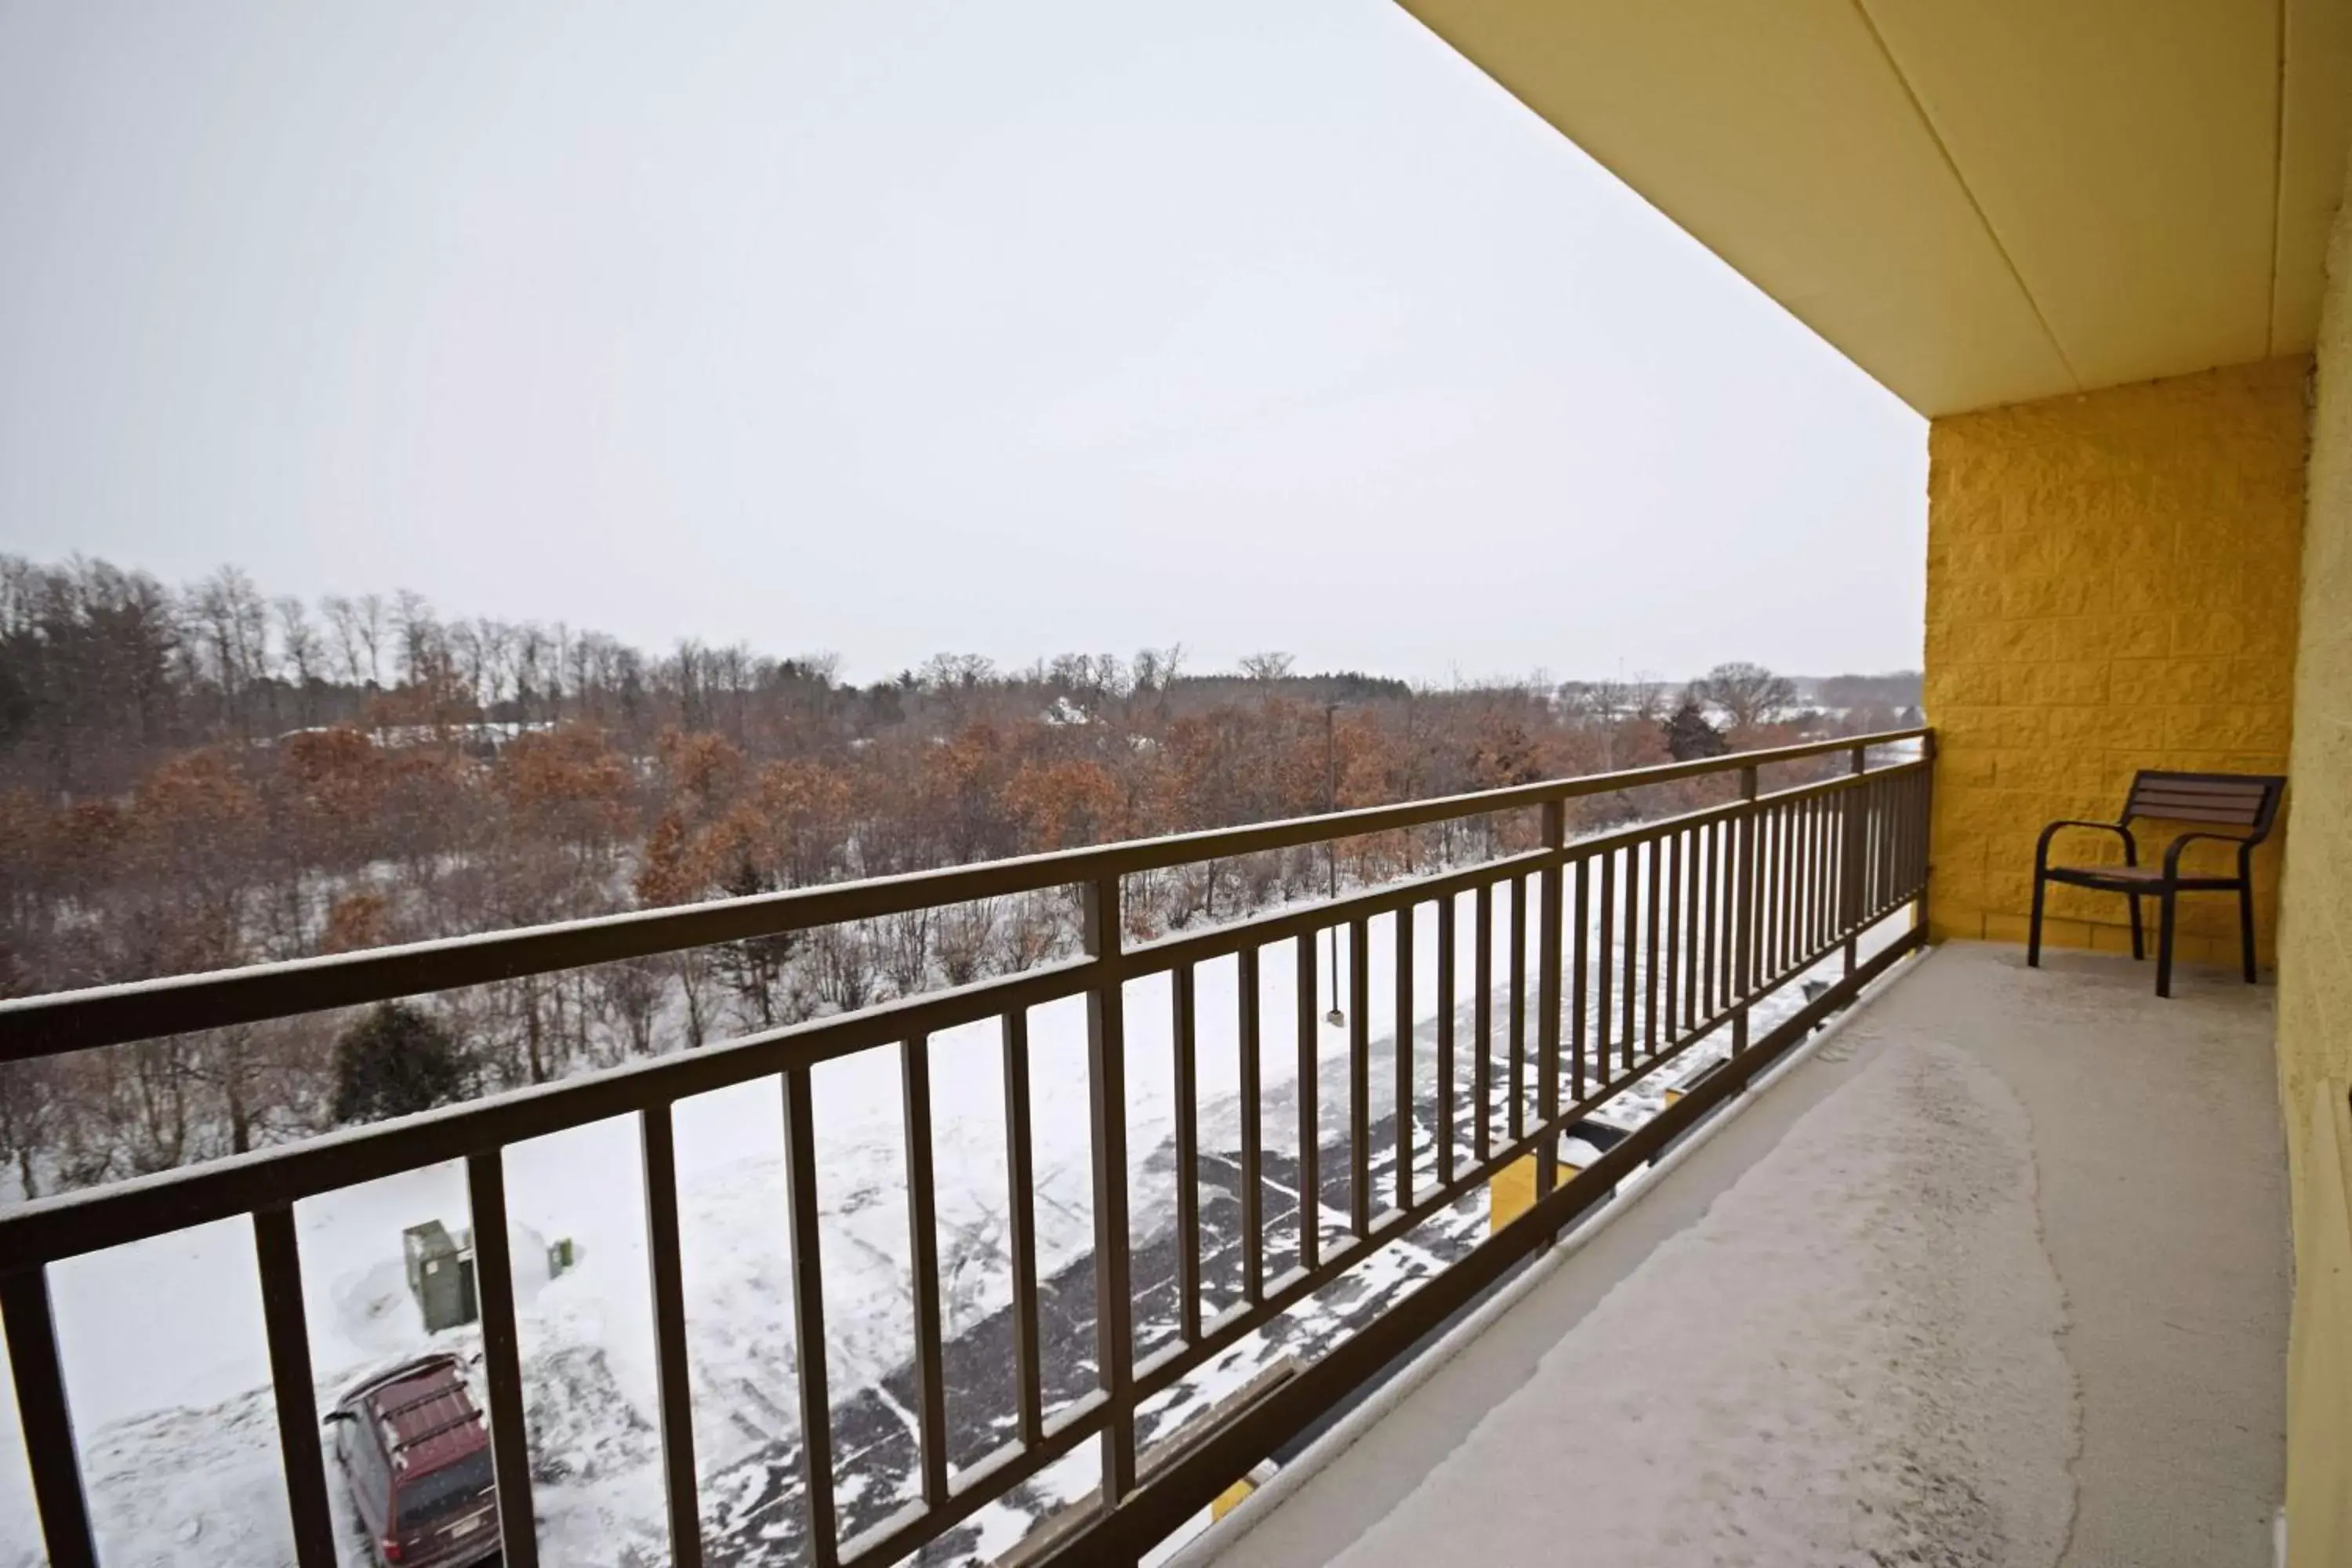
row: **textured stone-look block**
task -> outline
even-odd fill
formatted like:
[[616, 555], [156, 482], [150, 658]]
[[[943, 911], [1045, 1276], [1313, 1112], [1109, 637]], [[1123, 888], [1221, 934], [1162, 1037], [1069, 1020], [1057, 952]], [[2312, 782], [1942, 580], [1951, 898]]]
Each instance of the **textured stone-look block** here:
[[[2113, 819], [2138, 767], [2286, 773], [2295, 687], [2309, 360], [2296, 357], [1940, 419], [1931, 426], [1927, 621], [1927, 714], [1938, 731], [1929, 926], [1934, 934], [2023, 941], [2034, 838], [2044, 821], [2069, 816]], [[2128, 913], [2121, 897], [2053, 888], [2045, 942], [2128, 952]], [[2180, 956], [2190, 961], [2235, 963], [2236, 909], [2226, 895], [2182, 899]], [[2258, 945], [2266, 963], [2273, 952], [2282, 834], [2258, 857]], [[2112, 834], [2062, 837], [2057, 857], [2084, 862], [2120, 858]], [[2139, 829], [2143, 858], [2158, 857], [2179, 828], [2155, 824]]]
[[[2334, 225], [2318, 340], [2301, 586], [2290, 789], [2294, 802], [2295, 837], [2281, 900], [2277, 1057], [2292, 1182], [2297, 1288], [2288, 1373], [2287, 1568], [2328, 1568], [2352, 1562], [2352, 201], [2346, 202]], [[2256, 623], [2252, 635], [2264, 640], [2283, 629]]]

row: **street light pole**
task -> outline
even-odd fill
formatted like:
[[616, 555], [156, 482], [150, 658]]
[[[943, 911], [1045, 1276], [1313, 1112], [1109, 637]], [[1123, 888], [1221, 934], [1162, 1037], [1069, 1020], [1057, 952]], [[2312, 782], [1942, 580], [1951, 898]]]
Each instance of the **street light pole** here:
[[[1336, 743], [1335, 715], [1339, 703], [1328, 700], [1325, 705], [1327, 739], [1327, 813], [1336, 813]], [[1328, 1024], [1336, 1026], [1345, 1024], [1345, 1015], [1339, 1003], [1337, 924], [1328, 930], [1329, 957], [1328, 967], [1330, 1005], [1325, 1018]], [[1335, 901], [1337, 895], [1336, 861], [1336, 840], [1327, 840], [1327, 864], [1328, 897]]]

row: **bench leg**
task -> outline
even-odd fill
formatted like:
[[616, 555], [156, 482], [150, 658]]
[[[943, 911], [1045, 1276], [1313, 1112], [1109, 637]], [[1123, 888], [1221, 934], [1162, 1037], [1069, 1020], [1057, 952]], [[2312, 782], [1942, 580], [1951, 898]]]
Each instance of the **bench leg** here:
[[2242, 971], [2245, 983], [2251, 984], [2256, 983], [2256, 964], [2253, 910], [2251, 891], [2251, 878], [2242, 881], [2239, 889], [2242, 944]]
[[2030, 967], [2039, 967], [2043, 916], [2045, 882], [2037, 873], [2033, 887], [2030, 921], [2027, 962]]
[[2130, 909], [2130, 921], [2133, 956], [2136, 962], [2145, 958], [2141, 898], [2137, 892], [2126, 894]]
[[2160, 894], [2158, 948], [2156, 993], [2159, 997], [2168, 997], [2174, 946], [2176, 894], [2169, 887]]

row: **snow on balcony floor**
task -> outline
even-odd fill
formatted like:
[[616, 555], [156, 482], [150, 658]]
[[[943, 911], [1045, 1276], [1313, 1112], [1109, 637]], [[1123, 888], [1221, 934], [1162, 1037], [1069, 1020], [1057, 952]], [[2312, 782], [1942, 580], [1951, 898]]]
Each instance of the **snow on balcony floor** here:
[[2171, 1003], [2152, 996], [2148, 966], [2069, 953], [2034, 973], [2016, 949], [1954, 943], [1899, 977], [1813, 1058], [1764, 1092], [1355, 1442], [1291, 1491], [1279, 1487], [1183, 1555], [1192, 1563], [1391, 1564], [1592, 1561], [1623, 1564], [2265, 1564], [2283, 1481], [2283, 1372], [2289, 1281], [2283, 1160], [2272, 1060], [2271, 990], [2193, 972]]

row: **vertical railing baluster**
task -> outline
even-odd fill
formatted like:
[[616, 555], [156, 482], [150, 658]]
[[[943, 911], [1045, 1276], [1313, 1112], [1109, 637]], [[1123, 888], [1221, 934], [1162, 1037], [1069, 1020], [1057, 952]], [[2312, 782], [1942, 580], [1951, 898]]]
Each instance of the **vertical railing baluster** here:
[[1642, 871], [1639, 846], [1626, 847], [1624, 859], [1622, 960], [1619, 977], [1621, 1015], [1619, 1030], [1621, 1071], [1631, 1072], [1635, 1068], [1639, 1033], [1637, 1019], [1639, 984], [1637, 965], [1642, 945]]
[[1037, 1273], [1030, 1055], [1026, 1008], [1016, 1008], [1001, 1017], [1001, 1045], [1005, 1108], [1009, 1245], [1014, 1322], [1015, 1391], [1020, 1440], [1025, 1448], [1044, 1442], [1043, 1388]]
[[1770, 921], [1777, 939], [1773, 962], [1767, 966], [1762, 985], [1769, 986], [1787, 971], [1793, 948], [1793, 925], [1798, 856], [1798, 804], [1783, 803], [1774, 809], [1775, 865], [1766, 882], [1769, 896], [1774, 900]]
[[1662, 840], [1666, 853], [1666, 911], [1664, 922], [1665, 956], [1664, 969], [1663, 1001], [1664, 1026], [1662, 1037], [1670, 1047], [1680, 1031], [1679, 1000], [1682, 994], [1680, 971], [1685, 948], [1681, 936], [1684, 915], [1683, 882], [1686, 874], [1684, 834], [1679, 830]]
[[1821, 800], [1809, 795], [1797, 816], [1797, 940], [1791, 944], [1801, 962], [1813, 955], [1813, 868], [1816, 865], [1816, 826], [1821, 816]]
[[1873, 777], [1867, 787], [1865, 819], [1865, 853], [1868, 876], [1864, 903], [1865, 920], [1874, 921], [1884, 912], [1883, 905], [1885, 873], [1885, 781], [1884, 777]]
[[1907, 776], [1890, 781], [1889, 825], [1890, 907], [1900, 904], [1908, 887], [1907, 824], [1909, 780]]
[[645, 1107], [639, 1113], [640, 1155], [645, 1200], [648, 1272], [666, 1512], [674, 1568], [699, 1568], [702, 1553], [693, 1427], [692, 1395], [688, 1360], [672, 1104], [664, 1101]]
[[1588, 988], [1591, 938], [1590, 885], [1593, 858], [1588, 854], [1576, 862], [1572, 944], [1570, 1033], [1571, 1043], [1571, 1092], [1573, 1100], [1580, 1104], [1588, 1094]]
[[1654, 1056], [1659, 1047], [1658, 1013], [1661, 991], [1659, 963], [1661, 950], [1661, 909], [1664, 879], [1663, 868], [1664, 837], [1652, 837], [1646, 843], [1647, 879], [1643, 967], [1643, 1041], [1646, 1054]]
[[1493, 1090], [1493, 1044], [1492, 1006], [1494, 984], [1493, 914], [1492, 884], [1481, 882], [1475, 890], [1473, 1036], [1474, 1159], [1483, 1164], [1492, 1154]]
[[1853, 923], [1857, 931], [1869, 924], [1873, 918], [1873, 900], [1874, 896], [1875, 828], [1874, 805], [1877, 780], [1865, 776], [1853, 788], [1853, 809], [1858, 820], [1853, 840], [1856, 847], [1856, 889]]
[[1738, 816], [1718, 822], [1717, 847], [1719, 864], [1714, 892], [1717, 901], [1717, 946], [1715, 1015], [1719, 1018], [1728, 1017], [1735, 1008], [1739, 944], [1738, 910], [1738, 868], [1742, 825]]
[[[1923, 895], [1927, 879], [1927, 828], [1932, 784], [1929, 773], [1925, 768], [1914, 776], [1915, 803], [1912, 816], [1914, 864], [1912, 885], [1916, 895]], [[1925, 904], [1922, 897], [1915, 914], [1915, 923], [1925, 924]]]
[[1908, 774], [1895, 787], [1898, 792], [1898, 802], [1895, 805], [1895, 884], [1901, 891], [1910, 891], [1912, 856], [1912, 782]]
[[1893, 812], [1894, 855], [1897, 897], [1909, 886], [1910, 842], [1910, 808], [1911, 779], [1906, 775], [1895, 782], [1895, 808]]
[[1349, 1150], [1351, 1231], [1360, 1240], [1370, 1235], [1372, 1211], [1370, 1174], [1370, 1142], [1369, 1071], [1370, 1065], [1369, 996], [1369, 930], [1367, 918], [1360, 916], [1349, 921]]
[[1137, 1477], [1131, 1313], [1131, 1244], [1129, 1226], [1120, 881], [1117, 873], [1108, 873], [1084, 885], [1085, 948], [1093, 971], [1087, 994], [1091, 1141], [1093, 1156], [1098, 1377], [1107, 1402], [1099, 1498], [1104, 1507], [1116, 1507], [1134, 1489]]
[[943, 1321], [938, 1246], [937, 1205], [928, 1036], [918, 1032], [901, 1042], [901, 1069], [915, 1335], [915, 1394], [919, 1434], [919, 1464], [923, 1500], [929, 1509], [943, 1506], [949, 1496]]
[[57, 1344], [52, 1305], [45, 1268], [37, 1265], [0, 1270], [0, 1326], [4, 1326], [36, 1507], [50, 1568], [96, 1568], [97, 1557]]
[[1317, 1004], [1318, 985], [1314, 931], [1297, 937], [1296, 946], [1297, 990], [1296, 1093], [1298, 1142], [1297, 1169], [1298, 1194], [1298, 1262], [1300, 1268], [1312, 1271], [1318, 1265], [1320, 1235], [1318, 1062], [1319, 1015]]
[[1892, 782], [1890, 818], [1890, 861], [1895, 900], [1899, 901], [1908, 883], [1908, 805], [1909, 780], [1907, 776]]
[[1509, 1012], [1507, 1033], [1509, 1055], [1507, 1074], [1508, 1100], [1507, 1125], [1509, 1139], [1516, 1143], [1526, 1135], [1526, 982], [1528, 924], [1526, 876], [1516, 873], [1510, 879], [1508, 907], [1508, 959], [1510, 973], [1507, 992]]
[[1171, 974], [1173, 1055], [1176, 1251], [1176, 1281], [1179, 1304], [1178, 1332], [1184, 1344], [1198, 1342], [1202, 1319], [1202, 1287], [1195, 968], [1192, 963], [1179, 964]]
[[1811, 895], [1813, 799], [1807, 797], [1792, 804], [1791, 859], [1790, 901], [1790, 905], [1789, 952], [1791, 964], [1801, 964], [1810, 950], [1809, 924]]
[[1595, 1032], [1594, 1064], [1598, 1088], [1606, 1089], [1612, 1077], [1612, 989], [1615, 966], [1614, 937], [1616, 927], [1616, 850], [1603, 848], [1597, 856], [1601, 872], [1599, 889], [1599, 931], [1595, 952]]
[[1456, 990], [1455, 975], [1458, 906], [1454, 893], [1447, 892], [1437, 900], [1437, 993], [1436, 1087], [1434, 1130], [1437, 1155], [1437, 1176], [1441, 1188], [1451, 1188], [1455, 1170], [1454, 1049]]
[[1819, 795], [1811, 801], [1813, 822], [1813, 848], [1811, 898], [1811, 910], [1810, 952], [1824, 948], [1832, 941], [1832, 905], [1831, 879], [1833, 863], [1831, 826], [1832, 800], [1828, 795]]
[[1411, 1210], [1413, 1192], [1414, 1131], [1413, 1125], [1416, 1042], [1414, 1025], [1413, 946], [1414, 906], [1405, 905], [1395, 912], [1394, 954], [1395, 963], [1394, 988], [1395, 1034], [1393, 1041], [1396, 1131], [1394, 1140], [1397, 1165], [1393, 1184], [1399, 1212]]
[[1542, 810], [1542, 836], [1548, 857], [1539, 876], [1538, 949], [1537, 1052], [1538, 1122], [1545, 1130], [1538, 1148], [1537, 1191], [1538, 1198], [1548, 1195], [1557, 1184], [1560, 1137], [1555, 1125], [1559, 1114], [1559, 1081], [1563, 906], [1562, 867], [1566, 838], [1564, 799], [1545, 801]]
[[1775, 975], [1785, 974], [1794, 962], [1798, 945], [1798, 909], [1801, 882], [1801, 802], [1790, 802], [1782, 808], [1780, 830], [1781, 844], [1778, 880], [1780, 900], [1780, 924], [1782, 935]]
[[1909, 886], [1909, 814], [1910, 779], [1906, 776], [1895, 782], [1895, 800], [1892, 814], [1892, 856], [1895, 870], [1895, 883], [1897, 900]]
[[1715, 1016], [1718, 992], [1717, 973], [1724, 943], [1718, 928], [1718, 885], [1721, 880], [1725, 824], [1719, 819], [1706, 825], [1701, 833], [1704, 854], [1704, 881], [1701, 890], [1704, 910], [1700, 933], [1702, 948], [1699, 980], [1698, 1017], [1703, 1024], [1712, 1022]]
[[1242, 1229], [1243, 1299], [1253, 1306], [1263, 1300], [1265, 1284], [1262, 1144], [1260, 948], [1251, 943], [1237, 953], [1239, 1107], [1240, 1170], [1239, 1220]]
[[1708, 892], [1713, 868], [1713, 824], [1700, 824], [1690, 830], [1687, 846], [1685, 995], [1685, 1015], [1686, 1027], [1694, 1034], [1704, 1028], [1708, 1018], [1707, 977], [1711, 949], [1708, 910]]
[[810, 1068], [802, 1066], [783, 1072], [787, 1222], [793, 1303], [793, 1340], [811, 1568], [835, 1568], [838, 1562], [836, 1502], [835, 1496], [832, 1429], [822, 1276], [819, 1197], [814, 1128], [814, 1092]]
[[1756, 877], [1758, 770], [1752, 765], [1740, 770], [1740, 791], [1745, 808], [1736, 819], [1737, 859], [1730, 910], [1733, 926], [1732, 985], [1727, 1000], [1733, 1010], [1733, 1052], [1745, 1050], [1748, 1037], [1748, 996], [1755, 978], [1758, 938]]
[[1772, 864], [1766, 884], [1772, 911], [1769, 928], [1774, 946], [1760, 985], [1769, 985], [1785, 972], [1789, 960], [1789, 922], [1793, 880], [1791, 877], [1793, 806], [1785, 804], [1773, 809], [1770, 838]]
[[1895, 782], [1895, 810], [1893, 816], [1895, 828], [1895, 896], [1903, 896], [1910, 886], [1910, 774]]
[[[1863, 863], [1864, 785], [1850, 784], [1839, 792], [1840, 872], [1838, 883], [1838, 930], [1843, 941], [1844, 973], [1850, 975], [1858, 968], [1858, 936], [1864, 902]], [[1857, 746], [1852, 750], [1852, 773], [1858, 776], [1866, 771], [1866, 748]]]
[[320, 1416], [310, 1358], [294, 1215], [291, 1205], [280, 1204], [253, 1213], [255, 1247], [274, 1400], [296, 1557], [300, 1568], [333, 1568], [338, 1560], [320, 1441]]
[[1914, 927], [1924, 931], [1927, 924], [1927, 885], [1932, 874], [1930, 857], [1930, 826], [1932, 822], [1934, 783], [1935, 734], [1931, 732], [1921, 739], [1922, 767], [1919, 775], [1919, 899], [1914, 916]]
[[1832, 802], [1828, 795], [1816, 796], [1811, 803], [1813, 815], [1813, 840], [1811, 884], [1809, 952], [1824, 948], [1832, 942], [1833, 921], [1831, 876], [1833, 867], [1832, 845], [1829, 829]]
[[1843, 861], [1842, 849], [1843, 791], [1824, 795], [1818, 800], [1817, 912], [1818, 948], [1824, 953], [1843, 941], [1840, 921], [1844, 907], [1839, 887]]
[[1826, 795], [1812, 798], [1813, 834], [1812, 873], [1810, 897], [1811, 910], [1810, 952], [1826, 947], [1832, 940], [1831, 897], [1832, 847], [1829, 830], [1832, 801]]
[[536, 1568], [537, 1547], [503, 1172], [502, 1152], [495, 1149], [468, 1155], [467, 1164], [492, 1458], [504, 1568]]
[[1885, 836], [1887, 818], [1886, 780], [1882, 776], [1872, 779], [1869, 784], [1866, 814], [1867, 850], [1869, 879], [1865, 907], [1867, 919], [1874, 921], [1885, 912], [1886, 862]]
[[1932, 732], [1921, 740], [1923, 763], [1920, 778], [1919, 820], [1920, 824], [1920, 880], [1921, 899], [1915, 923], [1924, 931], [1927, 923], [1927, 889], [1932, 879], [1931, 830], [1933, 816], [1935, 736]]
[[1828, 851], [1835, 870], [1828, 896], [1831, 901], [1829, 941], [1833, 944], [1843, 944], [1848, 934], [1855, 904], [1847, 880], [1851, 867], [1849, 830], [1854, 790], [1851, 785], [1839, 788], [1826, 826]]
[[1809, 797], [1791, 804], [1791, 835], [1790, 905], [1788, 953], [1790, 965], [1801, 964], [1810, 948], [1808, 930], [1811, 887], [1811, 835], [1813, 801]]

